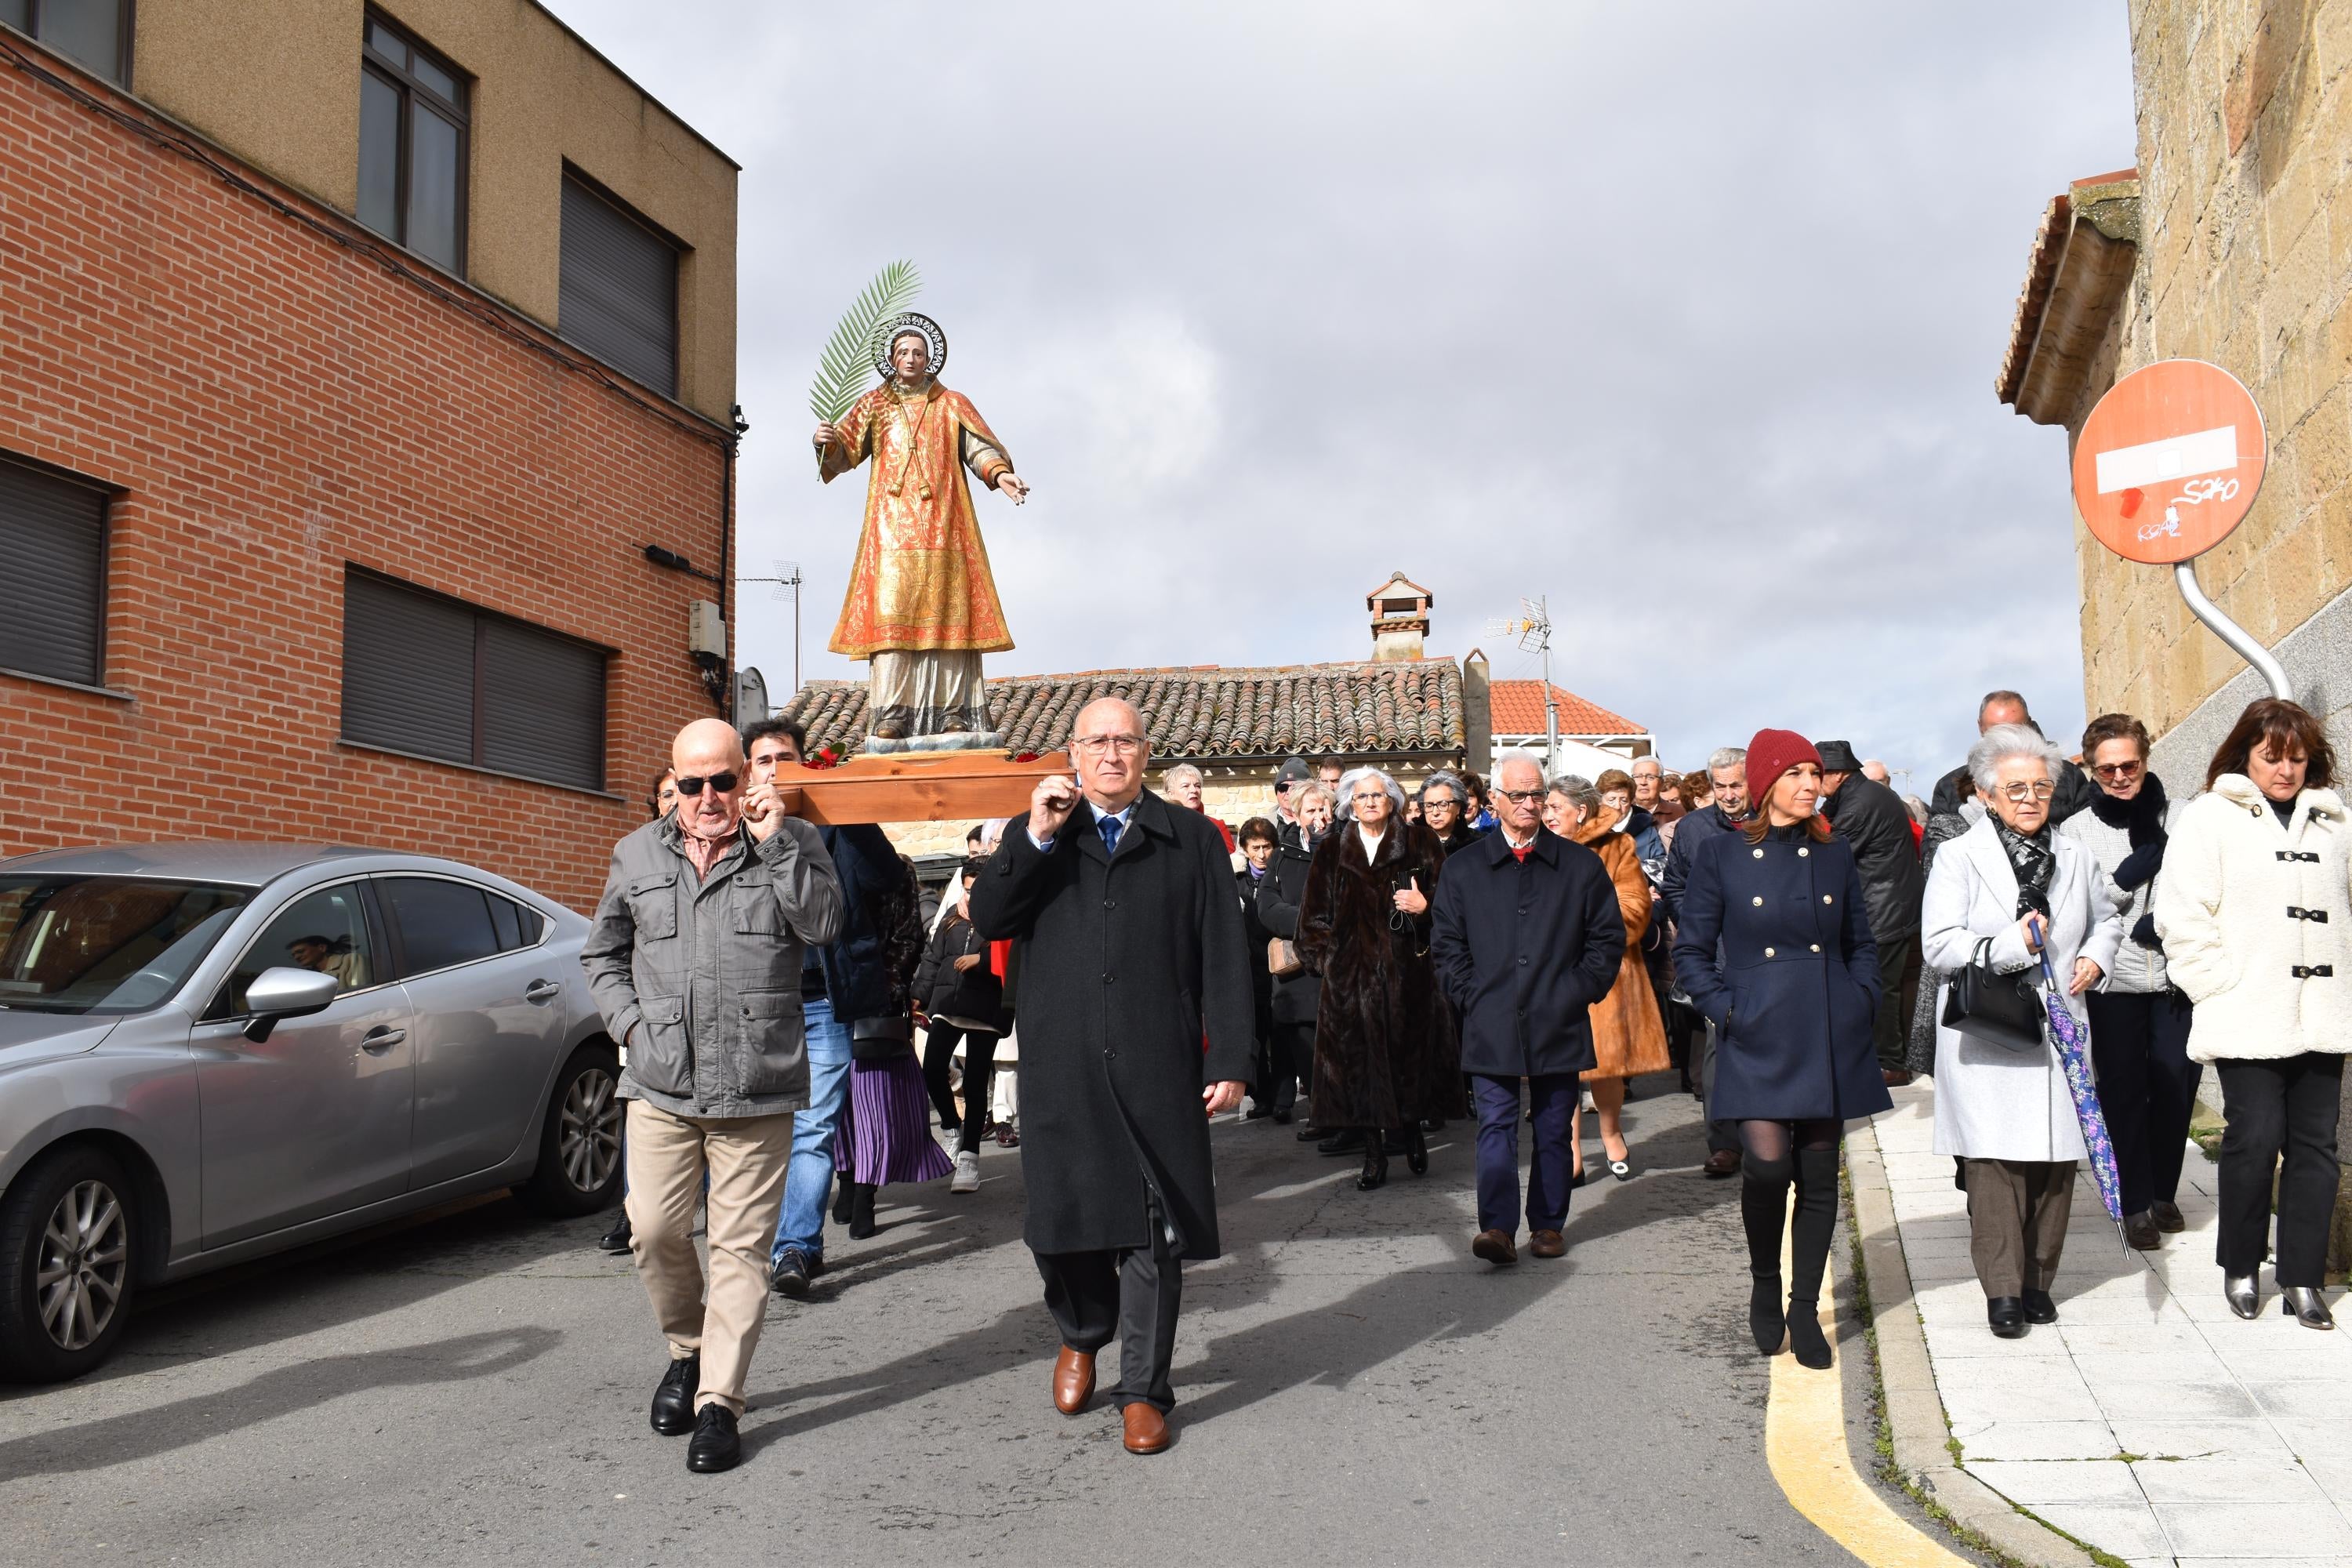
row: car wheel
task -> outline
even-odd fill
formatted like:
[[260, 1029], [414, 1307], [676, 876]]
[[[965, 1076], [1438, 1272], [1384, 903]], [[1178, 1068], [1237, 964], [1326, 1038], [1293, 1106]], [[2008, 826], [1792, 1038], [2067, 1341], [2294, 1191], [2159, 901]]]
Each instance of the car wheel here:
[[617, 1094], [619, 1068], [611, 1047], [590, 1045], [574, 1051], [559, 1076], [546, 1117], [538, 1164], [522, 1195], [536, 1210], [551, 1215], [571, 1216], [597, 1212], [614, 1202], [622, 1180], [621, 1142], [624, 1107]]
[[0, 1203], [0, 1263], [6, 1268], [6, 1289], [0, 1295], [0, 1378], [19, 1383], [56, 1383], [88, 1373], [110, 1357], [124, 1327], [136, 1285], [137, 1215], [128, 1182], [118, 1161], [96, 1147], [69, 1145], [28, 1166]]

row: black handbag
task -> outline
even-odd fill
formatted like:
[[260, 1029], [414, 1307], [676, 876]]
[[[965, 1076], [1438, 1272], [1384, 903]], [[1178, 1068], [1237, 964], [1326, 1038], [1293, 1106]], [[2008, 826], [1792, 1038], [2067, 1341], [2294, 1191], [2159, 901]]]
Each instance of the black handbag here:
[[1990, 954], [1992, 938], [1980, 939], [1969, 965], [1953, 973], [1948, 985], [1942, 1017], [1943, 1025], [1979, 1040], [2021, 1053], [2038, 1052], [2045, 1048], [2043, 1034], [2044, 1014], [2038, 989], [2026, 976], [2030, 972], [2004, 974], [1992, 969]]

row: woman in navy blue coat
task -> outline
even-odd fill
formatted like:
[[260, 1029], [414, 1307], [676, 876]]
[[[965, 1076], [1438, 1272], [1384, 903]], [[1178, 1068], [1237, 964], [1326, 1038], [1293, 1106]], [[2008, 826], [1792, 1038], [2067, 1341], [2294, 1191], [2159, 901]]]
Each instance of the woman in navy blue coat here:
[[[1801, 1365], [1827, 1369], [1832, 1359], [1818, 1317], [1818, 1297], [1835, 1224], [1842, 1123], [1892, 1109], [1871, 1038], [1881, 986], [1864, 895], [1852, 850], [1819, 815], [1821, 760], [1809, 742], [1789, 731], [1763, 730], [1749, 743], [1746, 767], [1756, 814], [1741, 830], [1712, 837], [1693, 854], [1678, 914], [1675, 974], [1718, 1036], [1710, 1115], [1738, 1121], [1743, 1149], [1742, 1215], [1750, 1253], [1750, 1323], [1759, 1352], [1775, 1354], [1785, 1336]], [[1780, 1251], [1791, 1182], [1797, 1193], [1786, 1310], [1781, 1306]]]

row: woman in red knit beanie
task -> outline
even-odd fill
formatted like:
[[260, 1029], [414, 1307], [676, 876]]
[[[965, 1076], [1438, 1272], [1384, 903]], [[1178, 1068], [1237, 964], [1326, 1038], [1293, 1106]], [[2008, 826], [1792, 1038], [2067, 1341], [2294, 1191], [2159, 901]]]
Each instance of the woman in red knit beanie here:
[[[1842, 1123], [1892, 1109], [1870, 1035], [1881, 985], [1864, 892], [1852, 850], [1818, 815], [1822, 763], [1811, 743], [1790, 731], [1765, 729], [1748, 743], [1746, 767], [1754, 814], [1739, 833], [1712, 836], [1693, 855], [1680, 910], [1675, 955], [1676, 978], [1717, 1031], [1715, 1087], [1708, 1112], [1739, 1123], [1743, 1152], [1742, 1215], [1750, 1254], [1750, 1327], [1759, 1352], [1775, 1354], [1784, 1337], [1801, 1365], [1827, 1369], [1833, 1360], [1819, 1318], [1819, 1294], [1835, 1225]], [[1782, 1308], [1780, 1257], [1783, 1230], [1790, 1232], [1792, 1268]], [[1787, 1220], [1791, 1183], [1797, 1191], [1794, 1219]]]

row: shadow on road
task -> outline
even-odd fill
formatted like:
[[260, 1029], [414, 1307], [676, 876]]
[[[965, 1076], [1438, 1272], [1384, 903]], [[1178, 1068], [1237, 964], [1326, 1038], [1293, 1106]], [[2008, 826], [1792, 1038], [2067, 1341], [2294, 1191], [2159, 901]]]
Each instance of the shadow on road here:
[[316, 1358], [264, 1373], [243, 1384], [0, 1443], [0, 1476], [75, 1472], [152, 1457], [351, 1394], [377, 1389], [480, 1378], [507, 1373], [552, 1350], [563, 1336], [555, 1330], [526, 1327], [376, 1352]]

